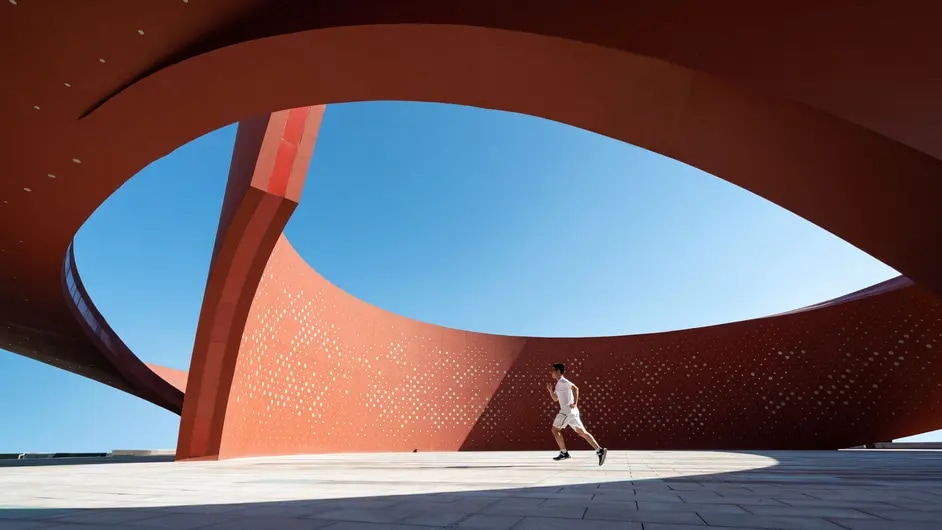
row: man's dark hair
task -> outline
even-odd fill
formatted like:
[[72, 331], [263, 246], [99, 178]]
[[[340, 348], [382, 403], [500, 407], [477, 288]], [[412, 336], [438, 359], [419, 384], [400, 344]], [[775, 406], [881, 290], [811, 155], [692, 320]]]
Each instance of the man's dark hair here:
[[560, 374], [564, 374], [565, 372], [565, 368], [564, 364], [560, 363], [556, 363], [552, 365], [553, 369], [560, 372]]

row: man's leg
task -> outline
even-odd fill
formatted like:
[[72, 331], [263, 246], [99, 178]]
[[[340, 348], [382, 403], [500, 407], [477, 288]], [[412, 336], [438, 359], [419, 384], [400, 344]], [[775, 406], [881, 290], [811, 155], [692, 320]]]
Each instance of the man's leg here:
[[600, 446], [595, 439], [592, 434], [587, 431], [584, 427], [580, 428], [575, 428], [576, 433], [592, 446], [593, 449], [597, 451], [600, 449]]
[[565, 445], [565, 441], [561, 430], [554, 425], [552, 428], [552, 432], [561, 452], [568, 452]]
[[566, 427], [566, 415], [562, 414], [558, 414], [551, 428], [553, 435], [560, 449], [560, 454], [553, 458], [558, 461], [570, 458], [566, 448], [564, 438], [561, 431]]
[[600, 446], [592, 435], [585, 428], [580, 419], [577, 416], [572, 423], [572, 427], [577, 433], [581, 437], [593, 447], [599, 460], [599, 466], [603, 465], [607, 456], [607, 449]]

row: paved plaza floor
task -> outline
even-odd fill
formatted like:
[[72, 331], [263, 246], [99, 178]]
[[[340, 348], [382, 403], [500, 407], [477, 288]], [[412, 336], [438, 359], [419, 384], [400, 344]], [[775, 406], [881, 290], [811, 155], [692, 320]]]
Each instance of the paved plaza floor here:
[[150, 461], [79, 464], [51, 461], [34, 465], [0, 464], [0, 530], [181, 529], [309, 529], [420, 530], [429, 528], [575, 530], [603, 529], [648, 530], [703, 530], [707, 528], [815, 529], [846, 530], [892, 529], [935, 530], [942, 528], [942, 451], [875, 451], [821, 452], [611, 452], [605, 465], [599, 468], [591, 452], [573, 452], [572, 460], [552, 462], [553, 452], [358, 454], [300, 456], [189, 463]]

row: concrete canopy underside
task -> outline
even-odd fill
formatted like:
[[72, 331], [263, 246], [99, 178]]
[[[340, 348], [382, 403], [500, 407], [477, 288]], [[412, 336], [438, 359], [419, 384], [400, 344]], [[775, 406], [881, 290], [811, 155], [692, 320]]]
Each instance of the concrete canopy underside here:
[[[426, 440], [429, 449], [530, 447], [546, 436], [538, 379], [548, 360], [569, 360], [583, 385], [608, 394], [611, 403], [586, 404], [586, 422], [613, 447], [830, 447], [882, 440], [941, 427], [939, 378], [942, 204], [942, 67], [937, 60], [939, 4], [932, 2], [822, 2], [774, 7], [744, 0], [511, 4], [505, 2], [367, 1], [350, 2], [231, 0], [144, 4], [100, 0], [68, 4], [21, 2], [0, 7], [0, 31], [10, 51], [0, 56], [4, 137], [0, 186], [0, 346], [115, 386], [182, 414], [179, 457], [194, 458], [325, 450], [367, 448], [385, 441], [369, 429], [401, 429], [401, 451]], [[323, 107], [309, 105], [389, 99], [454, 103], [526, 113], [578, 126], [673, 157], [728, 180], [805, 217], [897, 269], [907, 277], [874, 294], [779, 317], [655, 336], [548, 340], [470, 334], [412, 322], [361, 304], [326, 284], [278, 238], [298, 199]], [[123, 345], [87, 298], [68, 257], [72, 236], [109, 194], [147, 164], [201, 134], [241, 119], [240, 130], [184, 401], [181, 383], [151, 372]], [[419, 394], [411, 374], [390, 372], [404, 363], [428, 373]], [[451, 377], [476, 362], [486, 367], [465, 382]]]

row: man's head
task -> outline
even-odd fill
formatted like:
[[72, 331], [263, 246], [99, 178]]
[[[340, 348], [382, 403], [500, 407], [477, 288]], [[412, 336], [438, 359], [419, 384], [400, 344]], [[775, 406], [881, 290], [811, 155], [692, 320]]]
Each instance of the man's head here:
[[556, 363], [552, 365], [552, 376], [555, 381], [561, 378], [565, 372], [565, 368], [564, 364], [560, 363]]

